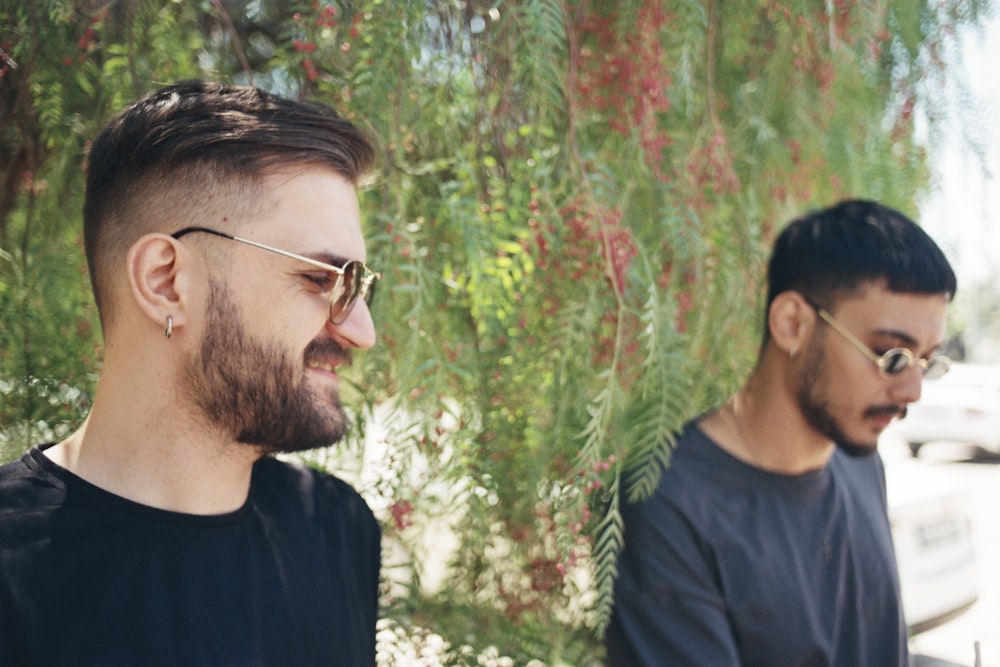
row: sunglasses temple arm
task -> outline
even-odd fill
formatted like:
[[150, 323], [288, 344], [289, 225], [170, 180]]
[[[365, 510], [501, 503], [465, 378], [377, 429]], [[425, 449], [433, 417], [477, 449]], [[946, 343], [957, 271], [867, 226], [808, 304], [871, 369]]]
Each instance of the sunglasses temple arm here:
[[868, 358], [881, 368], [882, 360], [858, 338], [838, 322], [824, 310], [820, 309], [818, 313], [821, 318], [851, 343]]

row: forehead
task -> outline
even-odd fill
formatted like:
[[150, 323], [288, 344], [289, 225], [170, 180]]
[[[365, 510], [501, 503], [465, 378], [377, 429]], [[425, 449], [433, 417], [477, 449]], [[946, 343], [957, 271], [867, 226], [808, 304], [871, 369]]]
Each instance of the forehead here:
[[911, 340], [916, 344], [935, 346], [944, 340], [947, 321], [947, 310], [950, 300], [946, 294], [903, 293], [890, 291], [882, 284], [875, 283], [868, 285], [849, 297], [844, 298], [837, 304], [835, 316], [846, 324], [851, 324], [856, 331], [874, 335], [882, 334]]
[[263, 182], [267, 205], [241, 228], [241, 232], [256, 240], [316, 258], [365, 260], [365, 245], [360, 223], [359, 204], [356, 189], [347, 179], [326, 168], [303, 167], [293, 170], [285, 170], [266, 176]]

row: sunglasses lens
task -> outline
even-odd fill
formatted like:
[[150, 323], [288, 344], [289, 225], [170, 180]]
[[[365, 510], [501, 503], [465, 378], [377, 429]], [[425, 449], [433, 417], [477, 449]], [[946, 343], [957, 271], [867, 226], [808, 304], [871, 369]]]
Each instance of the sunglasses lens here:
[[335, 286], [331, 294], [331, 320], [336, 324], [342, 324], [346, 319], [354, 305], [359, 298], [364, 298], [366, 305], [370, 303], [374, 295], [374, 288], [378, 275], [367, 269], [364, 264], [354, 261], [349, 261], [343, 267], [343, 274], [336, 275]]
[[361, 290], [361, 275], [363, 271], [362, 265], [357, 262], [351, 261], [344, 265], [344, 306], [348, 309], [357, 299]]
[[346, 319], [355, 296], [356, 287], [356, 266], [354, 262], [349, 262], [343, 266], [343, 274], [331, 272], [334, 286], [330, 296], [330, 319], [336, 324], [341, 324]]
[[937, 379], [945, 375], [950, 370], [950, 363], [948, 358], [943, 356], [937, 356], [928, 360], [926, 368], [924, 372], [924, 378], [932, 380]]
[[372, 272], [361, 281], [361, 295], [364, 299], [366, 304], [370, 305], [374, 297], [375, 290], [377, 283], [377, 277]]
[[882, 368], [883, 372], [889, 375], [895, 375], [903, 372], [910, 367], [913, 362], [912, 356], [903, 349], [895, 349], [885, 353], [882, 357]]

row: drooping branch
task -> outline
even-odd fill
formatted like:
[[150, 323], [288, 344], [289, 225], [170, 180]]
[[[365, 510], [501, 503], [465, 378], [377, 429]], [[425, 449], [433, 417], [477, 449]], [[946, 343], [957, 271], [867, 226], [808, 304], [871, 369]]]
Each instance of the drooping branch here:
[[248, 83], [253, 84], [253, 72], [242, 45], [240, 37], [232, 18], [223, 6], [221, 0], [211, 0], [212, 6], [222, 21], [230, 35], [233, 43], [233, 47], [240, 62], [244, 73], [247, 77]]
[[706, 114], [713, 128], [720, 127], [718, 115], [718, 104], [716, 95], [717, 81], [717, 70], [721, 48], [721, 37], [719, 29], [719, 0], [708, 0], [708, 11], [706, 45]]
[[135, 51], [135, 0], [128, 0], [125, 7], [125, 24], [127, 33], [128, 49], [128, 70], [132, 84], [134, 97], [140, 97], [142, 90], [140, 79], [136, 66]]

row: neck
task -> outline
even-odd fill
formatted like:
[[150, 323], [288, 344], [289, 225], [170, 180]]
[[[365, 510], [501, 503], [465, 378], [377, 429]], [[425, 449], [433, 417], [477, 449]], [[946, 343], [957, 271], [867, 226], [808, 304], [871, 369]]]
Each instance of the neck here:
[[[242, 506], [248, 496], [253, 463], [259, 456], [258, 451], [239, 443], [227, 442], [216, 433], [196, 430], [201, 421], [184, 417], [174, 404], [150, 404], [148, 397], [145, 405], [109, 395], [112, 389], [106, 386], [98, 389], [93, 411], [81, 428], [67, 439], [46, 450], [46, 455], [56, 463], [89, 482], [107, 491], [144, 505], [177, 512], [206, 515], [231, 512]], [[110, 406], [129, 406], [127, 410], [115, 409]], [[143, 393], [130, 393], [134, 397]]]
[[771, 386], [754, 375], [743, 389], [733, 396], [720, 408], [703, 419], [699, 425], [722, 448], [735, 457], [755, 467], [772, 472], [791, 475], [800, 474], [821, 468], [827, 464], [836, 444], [820, 435], [806, 422], [792, 396], [766, 389]]

